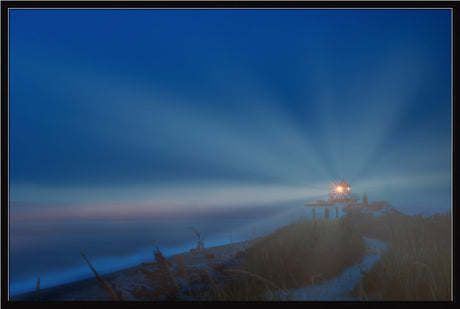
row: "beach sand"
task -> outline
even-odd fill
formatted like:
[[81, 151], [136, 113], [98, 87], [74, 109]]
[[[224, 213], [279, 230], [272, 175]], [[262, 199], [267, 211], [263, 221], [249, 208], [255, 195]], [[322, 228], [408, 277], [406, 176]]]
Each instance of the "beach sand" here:
[[[152, 252], [152, 262], [144, 263], [133, 267], [102, 275], [101, 276], [114, 290], [120, 300], [128, 301], [132, 300], [141, 301], [170, 300], [171, 290], [183, 300], [191, 299], [188, 295], [189, 287], [193, 291], [199, 290], [204, 296], [212, 287], [209, 276], [218, 282], [223, 281], [219, 278], [219, 269], [226, 267], [233, 267], [237, 266], [240, 254], [253, 244], [257, 239], [242, 242], [207, 248], [198, 252], [187, 252], [181, 253], [186, 269], [187, 276], [183, 277], [183, 273], [177, 262], [177, 255], [168, 257], [170, 271], [166, 285], [161, 279], [161, 272]], [[39, 301], [112, 301], [111, 296], [95, 276], [87, 279], [39, 290]], [[35, 301], [37, 296], [35, 291], [14, 296], [9, 300], [14, 301]]]

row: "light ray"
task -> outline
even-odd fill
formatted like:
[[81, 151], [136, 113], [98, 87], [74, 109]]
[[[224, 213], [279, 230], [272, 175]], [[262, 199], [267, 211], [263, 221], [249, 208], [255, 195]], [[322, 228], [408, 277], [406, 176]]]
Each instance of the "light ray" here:
[[[318, 184], [306, 187], [255, 185], [228, 186], [216, 185], [212, 186], [208, 184], [201, 187], [194, 185], [188, 186], [152, 187], [153, 191], [145, 187], [143, 192], [138, 187], [103, 190], [99, 188], [71, 188], [59, 190], [55, 188], [36, 188], [26, 187], [22, 188], [23, 192], [16, 192], [15, 196], [29, 196], [30, 200], [23, 202], [29, 202], [31, 206], [16, 206], [12, 208], [12, 220], [46, 220], [57, 219], [61, 220], [94, 219], [116, 219], [141, 218], [175, 214], [188, 215], [198, 211], [206, 210], [210, 212], [231, 208], [235, 211], [257, 205], [265, 205], [269, 208], [271, 204], [287, 203], [308, 200], [324, 196], [328, 192]], [[41, 207], [33, 207], [36, 200], [42, 201]]]

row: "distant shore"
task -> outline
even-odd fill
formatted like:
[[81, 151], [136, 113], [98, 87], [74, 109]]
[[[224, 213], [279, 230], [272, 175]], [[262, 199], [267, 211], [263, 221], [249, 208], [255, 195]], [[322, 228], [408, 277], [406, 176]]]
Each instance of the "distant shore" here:
[[[198, 269], [211, 269], [227, 263], [232, 263], [237, 255], [253, 244], [258, 239], [205, 248], [199, 252], [185, 252], [166, 257], [171, 264], [171, 269], [175, 270], [178, 268], [177, 263], [177, 256], [181, 255], [185, 265], [189, 270]], [[51, 287], [39, 289], [38, 301], [112, 301], [111, 297], [94, 275], [93, 277]], [[114, 287], [115, 292], [120, 289], [124, 292], [132, 290], [147, 283], [145, 273], [152, 273], [157, 269], [157, 264], [152, 254], [152, 261], [140, 264], [135, 266], [105, 274], [100, 274], [103, 279]], [[31, 291], [10, 297], [10, 301], [36, 301], [37, 297], [36, 291]], [[153, 285], [161, 284], [155, 281]], [[153, 284], [151, 278], [148, 283]]]

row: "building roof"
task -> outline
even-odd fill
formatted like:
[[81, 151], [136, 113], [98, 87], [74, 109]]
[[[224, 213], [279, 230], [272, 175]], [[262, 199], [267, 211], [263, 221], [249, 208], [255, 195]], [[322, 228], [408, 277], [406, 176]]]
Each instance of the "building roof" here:
[[382, 201], [378, 201], [378, 202], [375, 201], [371, 203], [366, 208], [367, 211], [378, 211], [382, 210], [387, 203], [387, 202]]
[[365, 205], [356, 203], [353, 203], [349, 204], [342, 209], [345, 211], [347, 211], [360, 210], [364, 208], [364, 206]]
[[348, 211], [358, 210], [373, 211], [380, 211], [384, 208], [387, 203], [388, 202], [381, 201], [377, 201], [379, 202], [374, 202], [370, 203], [367, 207], [363, 204], [361, 203], [353, 203], [349, 204], [343, 208], [343, 210]]

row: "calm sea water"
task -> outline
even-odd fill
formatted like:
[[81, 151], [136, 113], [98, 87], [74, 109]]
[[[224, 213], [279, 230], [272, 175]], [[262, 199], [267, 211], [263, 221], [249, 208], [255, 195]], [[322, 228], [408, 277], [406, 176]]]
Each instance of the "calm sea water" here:
[[187, 251], [197, 246], [197, 237], [189, 227], [193, 227], [199, 231], [204, 241], [205, 247], [209, 247], [241, 241], [271, 233], [277, 228], [288, 224], [290, 220], [304, 216], [308, 213], [298, 205], [285, 212], [268, 217], [244, 219], [191, 219], [135, 221], [99, 221], [77, 222], [11, 222], [10, 227], [9, 264], [10, 296], [35, 290], [38, 276], [40, 279], [40, 287], [44, 288], [95, 276], [79, 253], [83, 252], [98, 272], [102, 274], [137, 265], [142, 262], [154, 260], [153, 250], [157, 245], [165, 256]]

